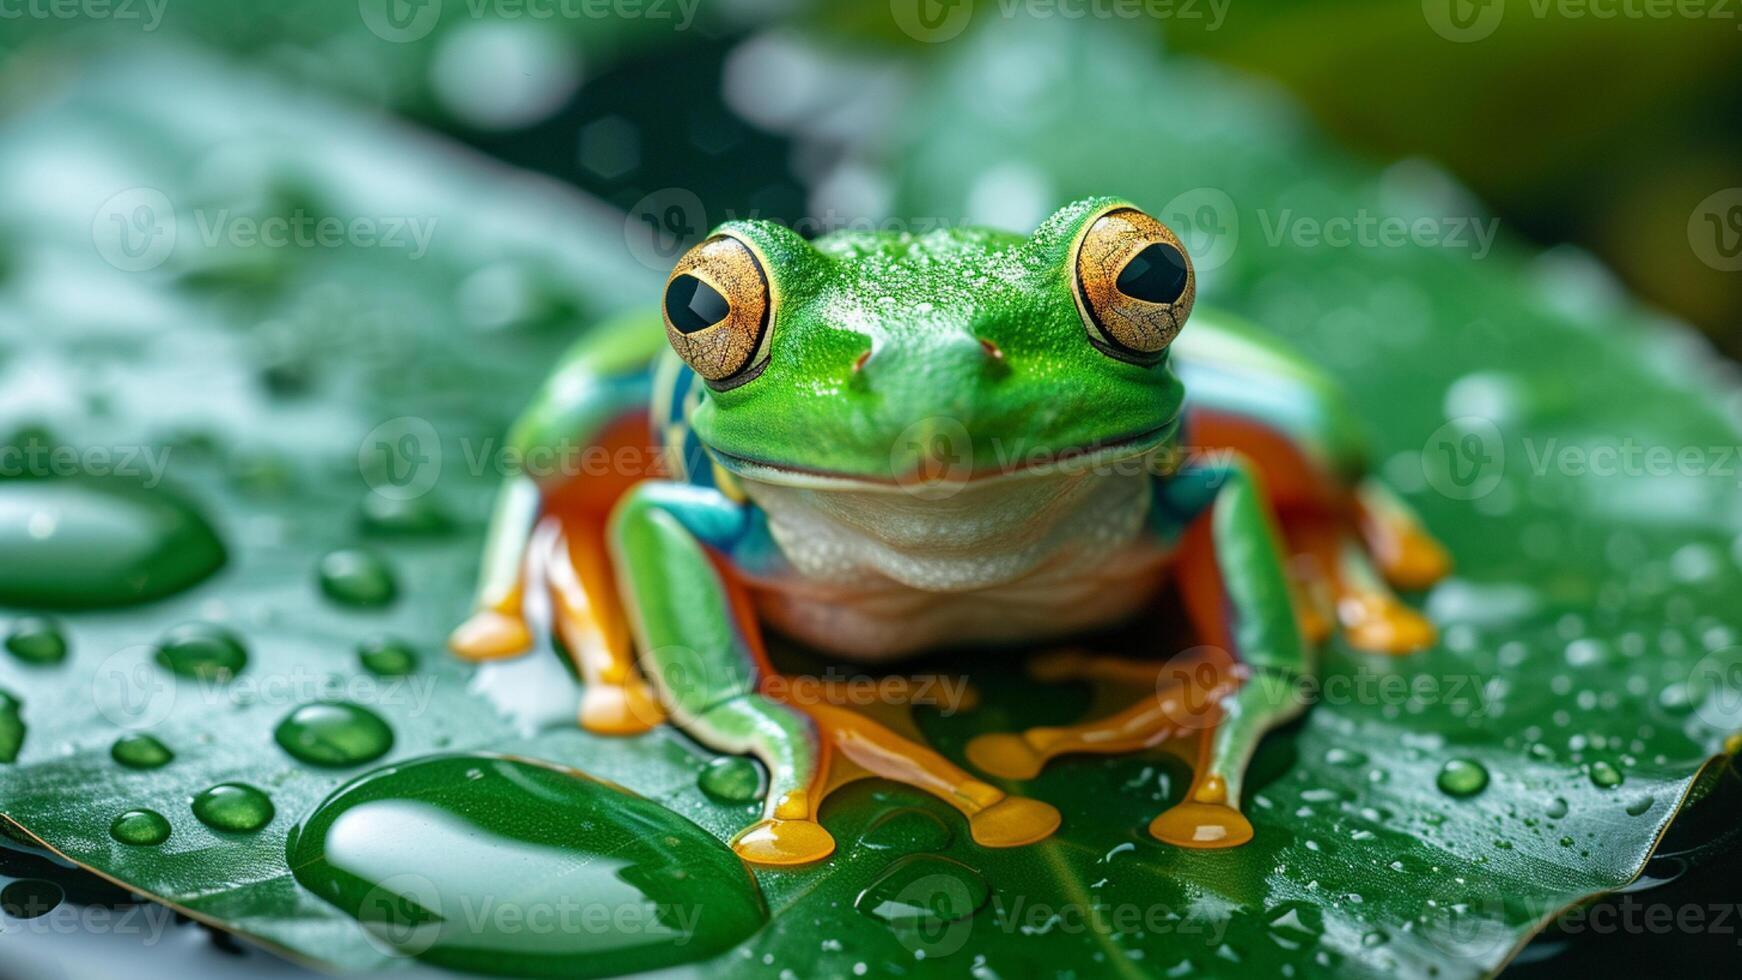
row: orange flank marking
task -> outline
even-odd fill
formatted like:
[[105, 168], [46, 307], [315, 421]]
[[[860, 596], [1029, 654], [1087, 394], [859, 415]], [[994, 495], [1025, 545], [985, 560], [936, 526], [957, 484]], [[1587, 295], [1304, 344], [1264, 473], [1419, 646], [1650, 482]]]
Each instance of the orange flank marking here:
[[1347, 491], [1334, 474], [1327, 472], [1284, 433], [1244, 416], [1196, 409], [1189, 413], [1185, 431], [1196, 449], [1233, 449], [1248, 458], [1258, 469], [1273, 506], [1280, 512], [1301, 508], [1336, 511], [1345, 508]]
[[566, 447], [556, 458], [557, 464], [574, 468], [547, 478], [538, 473], [546, 511], [566, 515], [588, 514], [603, 522], [617, 501], [639, 482], [665, 476], [663, 460], [645, 411], [638, 410], [626, 413], [610, 423], [596, 439], [586, 446]]

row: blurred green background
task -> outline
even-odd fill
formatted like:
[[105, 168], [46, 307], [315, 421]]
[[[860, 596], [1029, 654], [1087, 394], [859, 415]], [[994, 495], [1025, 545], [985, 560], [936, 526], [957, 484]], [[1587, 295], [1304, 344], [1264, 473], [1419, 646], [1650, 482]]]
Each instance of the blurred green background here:
[[[209, 0], [20, 0], [0, 22], [0, 110], [31, 106], [62, 84], [93, 45], [197, 45], [224, 49], [279, 76], [388, 108], [505, 159], [568, 180], [622, 207], [671, 184], [695, 189], [710, 205], [794, 221], [815, 210], [818, 189], [839, 174], [827, 146], [846, 147], [899, 114], [899, 85], [879, 87], [887, 60], [934, 58], [978, 22], [1017, 15], [1118, 20], [1175, 51], [1211, 58], [1281, 86], [1349, 149], [1379, 161], [1420, 156], [1450, 171], [1502, 220], [1503, 234], [1548, 246], [1571, 243], [1597, 254], [1640, 298], [1692, 321], [1732, 354], [1742, 352], [1742, 278], [1730, 253], [1742, 246], [1742, 198], [1721, 194], [1742, 182], [1742, 14], [1726, 0], [1140, 0], [650, 0], [613, 7], [588, 0], [341, 0], [324, 3], [235, 4]], [[795, 24], [838, 37], [838, 58], [779, 107], [734, 105], [734, 85], [785, 53], [762, 36]], [[827, 137], [798, 152], [767, 131], [797, 128]], [[1187, 92], [1151, 92], [1147, 99], [1191, 98]]]

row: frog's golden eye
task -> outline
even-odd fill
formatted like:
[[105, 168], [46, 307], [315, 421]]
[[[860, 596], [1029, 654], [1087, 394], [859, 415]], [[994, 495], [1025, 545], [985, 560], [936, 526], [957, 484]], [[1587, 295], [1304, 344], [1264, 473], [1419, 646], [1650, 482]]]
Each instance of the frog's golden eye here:
[[668, 341], [677, 354], [716, 390], [726, 390], [751, 380], [766, 366], [773, 304], [767, 275], [756, 252], [739, 238], [719, 234], [697, 245], [681, 258], [665, 284], [664, 320]]
[[1161, 222], [1134, 208], [1122, 206], [1111, 209], [1090, 222], [1078, 244], [1072, 268], [1075, 299], [1092, 343], [1110, 356], [1141, 363], [1158, 361], [1184, 325], [1195, 299], [1195, 274], [1179, 238]]

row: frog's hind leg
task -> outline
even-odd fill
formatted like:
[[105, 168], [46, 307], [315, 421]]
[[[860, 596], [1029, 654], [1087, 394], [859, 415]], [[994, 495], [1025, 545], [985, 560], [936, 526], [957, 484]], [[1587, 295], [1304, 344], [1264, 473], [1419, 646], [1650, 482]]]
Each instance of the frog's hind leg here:
[[1145, 691], [1132, 705], [1107, 716], [1068, 726], [1031, 728], [1019, 733], [990, 733], [972, 739], [965, 750], [970, 762], [980, 770], [1005, 779], [1032, 779], [1054, 758], [1069, 754], [1125, 754], [1153, 748], [1175, 738], [1201, 729], [1214, 721], [1215, 705], [1223, 694], [1233, 663], [1222, 651], [1208, 646], [1171, 661], [1159, 663], [1083, 654], [1072, 651], [1039, 658], [1030, 665], [1030, 673], [1040, 681], [1095, 680]]
[[[960, 811], [969, 822], [971, 836], [980, 846], [1013, 848], [1049, 837], [1061, 823], [1057, 809], [1036, 800], [1007, 795], [996, 787], [973, 777], [937, 752], [904, 737], [873, 720], [850, 709], [820, 703], [806, 708], [843, 760], [867, 775], [889, 779], [926, 791]], [[830, 789], [852, 779], [851, 769], [834, 776]]]
[[1334, 618], [1354, 647], [1378, 652], [1407, 653], [1432, 644], [1434, 627], [1395, 598], [1390, 587], [1415, 590], [1431, 584], [1446, 573], [1450, 559], [1406, 505], [1366, 472], [1368, 456], [1359, 416], [1335, 383], [1310, 363], [1258, 329], [1227, 316], [1200, 309], [1175, 345], [1176, 368], [1192, 398], [1187, 432], [1196, 451], [1211, 456], [1232, 448], [1257, 465], [1271, 496], [1285, 538], [1301, 624], [1309, 639], [1322, 638]]

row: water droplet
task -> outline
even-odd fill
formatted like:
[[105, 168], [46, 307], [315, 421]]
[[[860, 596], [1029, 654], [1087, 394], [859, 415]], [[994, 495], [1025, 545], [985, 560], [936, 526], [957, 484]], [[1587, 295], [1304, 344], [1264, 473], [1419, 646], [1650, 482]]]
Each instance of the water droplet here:
[[359, 646], [358, 655], [363, 668], [373, 674], [381, 676], [399, 676], [414, 673], [418, 667], [418, 655], [411, 645], [401, 640], [389, 637], [378, 637], [366, 641]]
[[916, 855], [899, 859], [857, 897], [855, 907], [861, 912], [898, 929], [918, 929], [923, 934], [931, 934], [950, 923], [966, 920], [983, 907], [990, 897], [990, 887], [976, 871], [954, 860], [933, 855]]
[[1573, 838], [1569, 836], [1562, 836], [1558, 842], [1560, 847], [1569, 848], [1573, 846], [1575, 842]]
[[[392, 950], [450, 970], [512, 976], [608, 976], [649, 971], [711, 958], [737, 945], [766, 922], [766, 907], [748, 869], [723, 843], [662, 805], [566, 770], [522, 760], [476, 755], [435, 756], [370, 772], [334, 791], [293, 834], [288, 846], [289, 864], [302, 887], [356, 918], [369, 933]], [[554, 919], [551, 929], [529, 942], [526, 925]], [[464, 912], [487, 903], [496, 911], [474, 923]], [[671, 909], [695, 909], [697, 917], [670, 917]]]
[[392, 730], [380, 717], [367, 709], [347, 702], [317, 702], [299, 706], [283, 719], [274, 731], [274, 738], [283, 749], [298, 760], [317, 766], [342, 767], [357, 765], [378, 759], [392, 748], [394, 738]]
[[216, 830], [231, 832], [253, 832], [265, 827], [273, 818], [275, 811], [272, 803], [265, 793], [249, 785], [238, 783], [226, 783], [214, 786], [197, 794], [192, 803], [192, 810], [199, 821]]
[[35, 664], [55, 664], [64, 660], [69, 650], [69, 644], [61, 627], [53, 620], [41, 617], [23, 617], [13, 623], [5, 642], [6, 649], [21, 660]]
[[111, 745], [111, 757], [120, 765], [135, 769], [153, 769], [165, 765], [174, 758], [173, 752], [155, 737], [145, 734], [129, 734], [118, 739]]
[[1618, 787], [1625, 781], [1621, 772], [1608, 762], [1599, 760], [1592, 763], [1589, 768], [1589, 776], [1593, 784], [1599, 788], [1608, 789]]
[[160, 641], [156, 649], [155, 659], [159, 664], [177, 675], [215, 681], [226, 681], [243, 671], [248, 659], [247, 649], [239, 638], [228, 630], [209, 623], [191, 623], [171, 629]]
[[449, 533], [453, 527], [452, 517], [428, 494], [408, 499], [395, 499], [370, 492], [364, 499], [361, 512], [361, 525], [365, 533], [382, 536], [437, 536]]
[[900, 807], [878, 816], [859, 839], [863, 845], [874, 850], [885, 850], [908, 854], [940, 851], [949, 845], [953, 835], [949, 827], [934, 814], [916, 807]]
[[1447, 761], [1441, 769], [1435, 783], [1443, 793], [1455, 797], [1467, 797], [1475, 795], [1485, 788], [1489, 780], [1489, 773], [1483, 765], [1475, 760], [1459, 758]]
[[1650, 811], [1654, 803], [1654, 797], [1647, 795], [1638, 798], [1627, 805], [1624, 811], [1631, 816], [1640, 816]]
[[1569, 806], [1568, 801], [1561, 797], [1555, 797], [1550, 803], [1545, 812], [1550, 819], [1560, 819], [1565, 817], [1569, 811]]
[[1382, 930], [1372, 930], [1363, 934], [1361, 938], [1362, 946], [1369, 948], [1376, 948], [1386, 945], [1390, 940], [1390, 935]]
[[171, 835], [171, 827], [167, 819], [157, 812], [147, 809], [134, 809], [119, 814], [110, 824], [110, 834], [118, 842], [134, 846], [153, 846], [163, 843]]
[[760, 771], [752, 760], [741, 756], [720, 756], [709, 761], [698, 776], [698, 784], [703, 791], [719, 802], [736, 804], [750, 802], [761, 798], [764, 793]]
[[64, 898], [64, 893], [60, 886], [53, 882], [39, 879], [18, 879], [0, 888], [0, 910], [10, 917], [18, 919], [29, 919], [45, 915], [58, 907]]
[[8, 557], [0, 566], [0, 604], [45, 609], [81, 609], [116, 606], [154, 600], [183, 590], [206, 578], [225, 562], [225, 550], [206, 520], [189, 505], [162, 488], [149, 489], [118, 479], [0, 478], [0, 552]]
[[26, 727], [22, 719], [22, 706], [15, 696], [4, 690], [0, 690], [0, 763], [10, 763], [15, 761], [25, 740]]
[[1339, 747], [1330, 749], [1324, 754], [1325, 763], [1335, 766], [1349, 768], [1356, 767], [1364, 764], [1369, 760], [1366, 755], [1357, 751]]
[[334, 601], [347, 606], [370, 608], [385, 606], [396, 598], [397, 586], [391, 570], [380, 557], [371, 552], [358, 549], [346, 549], [328, 553], [320, 561], [318, 571], [320, 587], [324, 594]]

